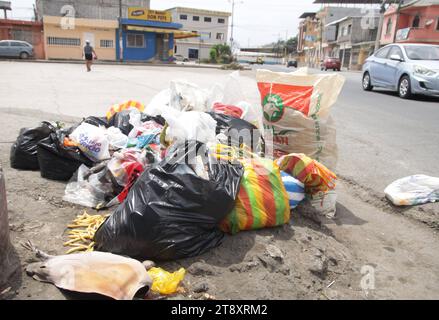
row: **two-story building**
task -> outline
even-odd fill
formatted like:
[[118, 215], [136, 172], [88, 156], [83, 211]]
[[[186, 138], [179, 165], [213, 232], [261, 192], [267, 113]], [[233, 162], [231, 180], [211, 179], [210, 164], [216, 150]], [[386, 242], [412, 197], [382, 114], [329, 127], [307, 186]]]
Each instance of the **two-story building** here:
[[380, 44], [384, 45], [396, 42], [399, 43], [420, 43], [439, 44], [439, 0], [408, 0], [400, 2], [401, 4], [394, 4], [390, 5], [384, 14], [383, 26], [380, 40]]
[[201, 59], [209, 59], [210, 50], [214, 45], [226, 43], [228, 38], [228, 20], [231, 14], [228, 12], [215, 11], [198, 9], [192, 8], [176, 7], [167, 10], [171, 13], [173, 21], [182, 25], [182, 29], [198, 34], [200, 36], [193, 38], [177, 39], [175, 43], [174, 50], [175, 54], [182, 55], [187, 58], [196, 60]]
[[330, 56], [335, 57], [339, 57], [343, 68], [352, 69], [356, 70], [360, 69], [365, 59], [373, 53], [375, 41], [376, 40], [379, 20], [379, 14], [366, 16], [348, 16], [329, 24], [336, 27], [337, 36], [335, 41], [336, 45], [333, 50]]

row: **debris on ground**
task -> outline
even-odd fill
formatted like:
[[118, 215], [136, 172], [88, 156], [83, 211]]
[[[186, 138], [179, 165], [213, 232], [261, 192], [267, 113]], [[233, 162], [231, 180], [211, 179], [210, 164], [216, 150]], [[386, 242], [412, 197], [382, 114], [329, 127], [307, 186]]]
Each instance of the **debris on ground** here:
[[[66, 181], [63, 200], [74, 206], [84, 206], [98, 210], [113, 210], [102, 214], [83, 213], [67, 224], [68, 254], [59, 256], [47, 255], [29, 245], [44, 261], [38, 264], [29, 264], [25, 270], [36, 279], [50, 282], [61, 288], [79, 292], [94, 292], [118, 299], [132, 299], [140, 288], [151, 289], [146, 298], [160, 299], [156, 294], [176, 297], [189, 295], [198, 299], [213, 299], [222, 292], [218, 282], [222, 276], [247, 272], [264, 274], [264, 281], [270, 278], [293, 283], [302, 278], [291, 262], [303, 254], [301, 270], [313, 276], [312, 280], [300, 284], [304, 292], [320, 280], [322, 284], [333, 271], [326, 254], [328, 246], [313, 253], [305, 253], [303, 246], [311, 240], [298, 240], [290, 227], [292, 210], [305, 202], [315, 203], [316, 195], [329, 203], [329, 210], [335, 212], [335, 199], [326, 195], [334, 191], [336, 175], [317, 159], [332, 167], [336, 158], [335, 131], [329, 115], [330, 106], [335, 102], [343, 82], [338, 76], [306, 76], [301, 71], [286, 78], [282, 74], [261, 73], [258, 82], [263, 108], [251, 105], [240, 91], [237, 73], [232, 73], [228, 84], [214, 86], [208, 90], [184, 81], [171, 81], [170, 88], [162, 91], [146, 107], [140, 102], [132, 100], [111, 106], [106, 116], [91, 116], [69, 127], [47, 126], [39, 141], [32, 132], [22, 130], [11, 153], [11, 163], [24, 135], [31, 135], [31, 161], [37, 159], [41, 176], [50, 180]], [[290, 253], [291, 248], [273, 240], [278, 237], [295, 244], [295, 257]], [[198, 259], [200, 255], [217, 258], [217, 266]], [[130, 266], [117, 277], [108, 270]], [[228, 242], [233, 253], [223, 254], [222, 242]], [[255, 252], [245, 255], [252, 247], [251, 237], [257, 238]], [[70, 284], [71, 277], [79, 274], [84, 281]], [[267, 125], [273, 129], [275, 140], [268, 140]], [[308, 89], [297, 89], [296, 82], [308, 82]], [[92, 277], [99, 279], [95, 286], [85, 283]], [[282, 86], [293, 86], [295, 92], [285, 92]], [[207, 279], [190, 287], [189, 281]], [[279, 120], [288, 130], [278, 131]], [[325, 130], [315, 132], [316, 122]], [[269, 154], [269, 146], [274, 147], [275, 154]], [[322, 96], [328, 89], [332, 92], [330, 96]], [[273, 93], [268, 93], [267, 84], [273, 88]], [[99, 263], [105, 267], [93, 269]], [[66, 267], [72, 272], [62, 273]], [[187, 267], [178, 264], [184, 260]], [[126, 289], [117, 292], [120, 285]], [[285, 107], [278, 99], [284, 99]], [[170, 273], [164, 270], [178, 270]], [[246, 231], [250, 236], [242, 235]]]
[[396, 206], [402, 206], [417, 205], [426, 203], [439, 201], [439, 178], [420, 174], [399, 179], [393, 182], [385, 188], [384, 192], [387, 198]]

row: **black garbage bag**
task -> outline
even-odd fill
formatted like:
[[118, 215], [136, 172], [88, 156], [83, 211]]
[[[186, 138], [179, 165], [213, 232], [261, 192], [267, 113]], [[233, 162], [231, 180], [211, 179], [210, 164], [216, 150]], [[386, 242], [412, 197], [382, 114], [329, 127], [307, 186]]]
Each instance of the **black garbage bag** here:
[[[143, 172], [131, 189], [126, 199], [102, 225], [97, 231], [94, 238], [97, 250], [143, 259], [164, 260], [170, 260], [199, 255], [219, 245], [223, 238], [223, 234], [218, 228], [219, 222], [232, 210], [238, 191], [244, 168], [239, 164], [217, 163], [207, 156], [206, 146], [199, 142], [189, 141], [184, 144], [172, 147], [165, 159], [156, 166]], [[202, 156], [204, 164], [203, 169], [204, 174], [196, 174], [190, 160], [197, 151]]]
[[38, 160], [37, 155], [37, 143], [41, 140], [45, 138], [52, 132], [56, 130], [55, 126], [48, 122], [42, 122], [38, 127], [32, 128], [22, 128], [20, 131], [16, 141], [11, 147], [10, 156], [10, 164], [12, 168], [26, 170], [38, 170], [39, 168]]
[[72, 132], [74, 128], [73, 127], [68, 129], [59, 130], [50, 134], [49, 136], [38, 143], [38, 160], [42, 177], [53, 180], [58, 180], [65, 181], [69, 180], [81, 164], [84, 164], [90, 167], [93, 166], [93, 162], [89, 159], [76, 147], [64, 146], [64, 138]]
[[126, 109], [116, 113], [110, 118], [109, 122], [109, 126], [113, 126], [119, 128], [122, 133], [126, 135], [130, 134], [129, 133], [133, 128], [133, 126], [129, 123], [131, 110], [130, 109]]
[[103, 126], [107, 128], [110, 126], [108, 121], [106, 117], [102, 117], [90, 116], [86, 118], [80, 123], [86, 123], [99, 127], [99, 126]]
[[250, 123], [242, 119], [236, 118], [228, 115], [211, 112], [207, 113], [217, 122], [216, 135], [221, 133], [228, 137], [228, 146], [235, 146], [239, 147], [244, 142], [251, 150], [256, 152], [263, 142], [260, 132], [257, 127]]

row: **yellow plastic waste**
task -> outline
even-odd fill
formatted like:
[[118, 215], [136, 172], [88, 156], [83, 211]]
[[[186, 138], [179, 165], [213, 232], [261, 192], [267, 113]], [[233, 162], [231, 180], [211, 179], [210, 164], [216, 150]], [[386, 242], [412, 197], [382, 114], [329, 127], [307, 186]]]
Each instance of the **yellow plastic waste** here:
[[154, 267], [148, 270], [148, 275], [152, 278], [153, 282], [151, 289], [153, 291], [165, 295], [174, 294], [177, 290], [178, 286], [183, 279], [185, 275], [186, 271], [184, 268], [181, 268], [177, 271], [173, 273], [168, 272], [161, 268]]

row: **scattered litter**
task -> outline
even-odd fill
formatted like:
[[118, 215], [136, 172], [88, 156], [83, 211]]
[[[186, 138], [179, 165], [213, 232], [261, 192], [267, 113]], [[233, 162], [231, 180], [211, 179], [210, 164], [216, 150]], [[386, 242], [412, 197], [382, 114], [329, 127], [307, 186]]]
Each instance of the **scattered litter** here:
[[161, 268], [153, 267], [147, 271], [152, 280], [152, 284], [151, 291], [164, 295], [168, 295], [176, 293], [180, 283], [184, 278], [186, 272], [184, 268], [181, 268], [177, 271], [173, 273], [168, 272]]
[[385, 188], [384, 192], [387, 198], [396, 206], [402, 206], [415, 205], [439, 201], [439, 178], [420, 174], [417, 174], [399, 179], [393, 182]]
[[72, 223], [67, 226], [71, 230], [67, 233], [69, 240], [62, 245], [66, 246], [73, 247], [67, 251], [66, 254], [70, 254], [74, 252], [82, 251], [89, 252], [94, 250], [95, 243], [93, 240], [96, 231], [109, 215], [89, 215], [85, 210], [82, 215], [78, 215], [76, 219], [74, 219]]
[[33, 263], [26, 266], [26, 273], [30, 276], [39, 281], [51, 283], [60, 288], [72, 291], [84, 293], [96, 293], [119, 300], [130, 300], [143, 288], [150, 288], [152, 284], [152, 280], [142, 263], [133, 259], [109, 253], [101, 252], [90, 252], [57, 256], [50, 256], [35, 248], [31, 243], [24, 244], [25, 248], [32, 250], [42, 262]]

